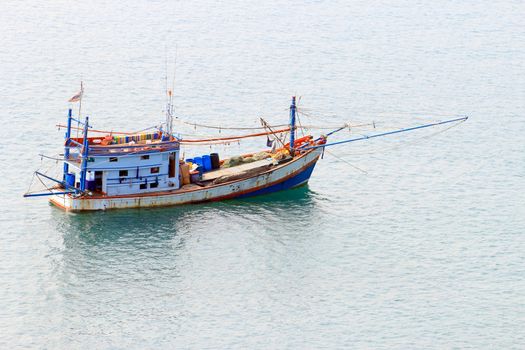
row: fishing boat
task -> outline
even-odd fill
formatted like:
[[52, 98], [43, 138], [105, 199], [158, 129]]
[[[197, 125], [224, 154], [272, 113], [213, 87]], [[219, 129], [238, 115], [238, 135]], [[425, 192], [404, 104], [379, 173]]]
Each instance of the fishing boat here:
[[[458, 118], [387, 132], [361, 136], [328, 144], [328, 137], [346, 127], [342, 127], [315, 138], [311, 134], [297, 138], [296, 112], [296, 98], [292, 97], [289, 113], [289, 121], [285, 128], [276, 130], [265, 124], [264, 132], [230, 138], [226, 137], [211, 139], [185, 139], [173, 133], [173, 109], [172, 96], [170, 92], [165, 125], [151, 132], [119, 134], [91, 135], [94, 130], [88, 117], [82, 120], [73, 117], [71, 107], [68, 112], [63, 155], [57, 160], [63, 163], [62, 177], [54, 177], [37, 170], [34, 176], [55, 184], [40, 192], [27, 192], [24, 197], [48, 196], [51, 204], [67, 211], [77, 212], [99, 210], [155, 207], [207, 202], [261, 195], [293, 188], [306, 184], [326, 147], [444, 124], [464, 121], [467, 117]], [[193, 143], [273, 135], [288, 133], [288, 142], [280, 140], [280, 145], [235, 157], [220, 159], [218, 152], [187, 159], [181, 159], [181, 147]], [[73, 137], [72, 123], [81, 124], [82, 136]], [[69, 100], [74, 101], [83, 94], [81, 89], [80, 95]]]

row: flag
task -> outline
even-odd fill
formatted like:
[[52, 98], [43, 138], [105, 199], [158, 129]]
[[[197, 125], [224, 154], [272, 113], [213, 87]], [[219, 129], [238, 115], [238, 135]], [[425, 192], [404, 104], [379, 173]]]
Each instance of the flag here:
[[82, 90], [80, 91], [68, 100], [68, 102], [76, 102], [81, 101], [79, 100], [83, 97], [82, 96], [83, 91]]
[[267, 143], [266, 141], [267, 147], [271, 147], [274, 141], [275, 140], [270, 140], [270, 139], [267, 135]]
[[83, 89], [82, 82], [81, 83], [81, 87], [80, 91], [69, 99], [68, 102], [77, 102], [81, 100], [82, 98], [83, 93]]

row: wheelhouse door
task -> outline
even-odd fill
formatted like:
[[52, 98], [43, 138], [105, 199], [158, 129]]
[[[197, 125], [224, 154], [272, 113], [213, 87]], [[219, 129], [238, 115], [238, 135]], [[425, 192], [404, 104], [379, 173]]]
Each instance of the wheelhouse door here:
[[103, 185], [103, 172], [101, 171], [95, 171], [95, 190], [98, 191], [102, 191]]
[[169, 154], [169, 178], [172, 178], [176, 176], [176, 161], [177, 159], [175, 151]]

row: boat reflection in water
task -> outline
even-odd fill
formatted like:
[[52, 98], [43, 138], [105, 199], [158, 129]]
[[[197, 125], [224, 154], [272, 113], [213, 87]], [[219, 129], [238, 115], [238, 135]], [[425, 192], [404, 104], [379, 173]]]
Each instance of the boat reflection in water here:
[[56, 224], [56, 229], [63, 234], [65, 249], [81, 246], [93, 246], [109, 244], [117, 242], [143, 248], [143, 243], [177, 240], [182, 236], [205, 232], [211, 235], [219, 234], [228, 230], [232, 225], [244, 227], [243, 231], [249, 230], [260, 222], [275, 222], [284, 227], [288, 221], [296, 224], [299, 220], [305, 224], [315, 216], [315, 209], [318, 195], [306, 186], [262, 196], [227, 201], [169, 207], [141, 209], [128, 209], [116, 211], [73, 213], [66, 213], [58, 209], [53, 208], [53, 220]]

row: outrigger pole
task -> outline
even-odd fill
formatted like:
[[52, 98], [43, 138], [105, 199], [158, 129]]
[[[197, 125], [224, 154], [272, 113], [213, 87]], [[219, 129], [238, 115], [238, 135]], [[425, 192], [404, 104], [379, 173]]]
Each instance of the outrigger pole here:
[[24, 197], [37, 197], [41, 196], [58, 195], [62, 194], [79, 193], [80, 191], [76, 188], [72, 186], [68, 185], [66, 181], [61, 181], [42, 173], [38, 171], [35, 171], [35, 175], [40, 176], [57, 183], [61, 185], [65, 188], [65, 191], [58, 192], [54, 192], [49, 190], [49, 192], [39, 193], [27, 193], [22, 196]]
[[69, 185], [64, 181], [60, 181], [44, 174], [38, 171], [34, 172], [37, 176], [41, 176], [45, 178], [60, 184], [65, 187], [66, 191], [56, 192], [46, 192], [42, 193], [24, 194], [24, 197], [37, 197], [42, 196], [57, 195], [64, 194], [77, 193], [78, 191], [79, 190]]
[[[366, 140], [372, 138], [380, 137], [399, 133], [411, 131], [450, 123], [457, 122], [462, 122], [467, 120], [469, 116], [464, 116], [466, 117], [457, 118], [444, 121], [427, 124], [413, 127], [409, 128], [396, 130], [387, 132], [369, 135], [365, 135], [360, 137], [319, 145], [305, 147], [301, 147], [301, 150], [308, 150], [317, 148], [326, 147], [357, 141]], [[342, 130], [338, 129], [337, 131]], [[331, 134], [335, 132], [329, 133]]]
[[[87, 130], [89, 126], [88, 122], [89, 118], [85, 117], [87, 122], [83, 123], [72, 117], [72, 109], [68, 108], [68, 114], [67, 127], [65, 135], [64, 157], [63, 172], [62, 180], [59, 180], [35, 170], [35, 176], [40, 176], [57, 183], [61, 185], [66, 190], [59, 192], [55, 192], [51, 191], [42, 193], [28, 193], [24, 194], [24, 197], [34, 197], [66, 194], [83, 192], [82, 184], [80, 190], [68, 184], [66, 180], [66, 177], [69, 172], [69, 166], [68, 161], [70, 154], [71, 143], [76, 144], [74, 147], [80, 148], [81, 144], [71, 139], [71, 128], [72, 120], [84, 125], [84, 138], [83, 159], [81, 160], [87, 159], [88, 151], [87, 146]], [[83, 172], [85, 177], [85, 164], [83, 161], [81, 176]]]

